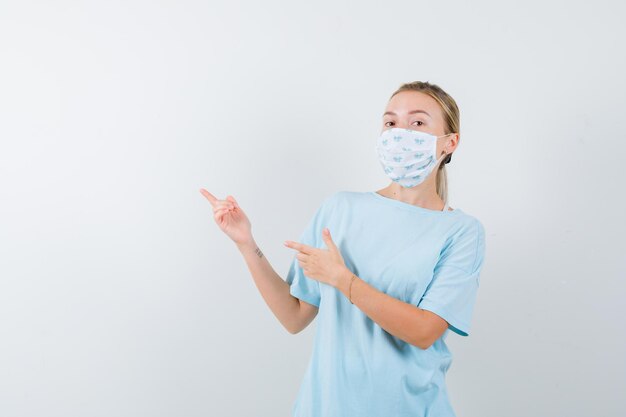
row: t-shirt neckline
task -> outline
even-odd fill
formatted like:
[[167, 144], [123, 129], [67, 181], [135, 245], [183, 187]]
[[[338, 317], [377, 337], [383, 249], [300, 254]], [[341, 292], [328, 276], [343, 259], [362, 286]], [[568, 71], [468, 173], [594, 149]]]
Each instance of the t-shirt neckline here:
[[387, 204], [402, 208], [407, 209], [418, 212], [431, 214], [438, 215], [451, 215], [461, 211], [460, 209], [456, 208], [451, 211], [446, 209], [445, 211], [441, 210], [434, 210], [428, 209], [408, 203], [384, 196], [380, 194], [375, 191], [369, 191], [368, 193], [383, 202]]

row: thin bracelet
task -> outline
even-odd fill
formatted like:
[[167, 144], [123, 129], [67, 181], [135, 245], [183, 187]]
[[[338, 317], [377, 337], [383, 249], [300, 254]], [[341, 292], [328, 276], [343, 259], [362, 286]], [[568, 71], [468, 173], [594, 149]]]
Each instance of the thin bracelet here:
[[349, 299], [351, 303], [352, 304], [354, 303], [351, 300], [351, 290], [352, 284], [354, 280], [356, 277], [356, 275], [352, 274], [354, 276], [352, 276], [349, 288]]

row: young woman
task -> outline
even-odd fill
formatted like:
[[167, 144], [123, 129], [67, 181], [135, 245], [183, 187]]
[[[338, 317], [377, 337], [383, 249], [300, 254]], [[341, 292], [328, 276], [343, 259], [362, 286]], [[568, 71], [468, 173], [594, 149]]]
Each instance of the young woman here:
[[383, 189], [365, 192], [339, 191], [325, 198], [298, 241], [286, 241], [284, 245], [296, 251], [285, 281], [276, 273], [254, 241], [249, 220], [234, 198], [218, 199], [205, 190], [200, 190], [212, 205], [216, 223], [237, 245], [243, 255], [258, 289], [271, 310], [290, 333], [300, 333], [319, 313], [313, 353], [292, 411], [294, 417], [355, 417], [412, 416], [455, 417], [445, 382], [445, 375], [451, 364], [452, 356], [445, 343], [449, 330], [468, 337], [485, 251], [485, 231], [479, 220], [458, 208], [448, 207], [445, 167], [459, 143], [459, 110], [454, 100], [437, 85], [426, 82], [403, 83], [392, 95], [383, 114], [382, 130], [375, 147], [380, 164], [392, 183]]

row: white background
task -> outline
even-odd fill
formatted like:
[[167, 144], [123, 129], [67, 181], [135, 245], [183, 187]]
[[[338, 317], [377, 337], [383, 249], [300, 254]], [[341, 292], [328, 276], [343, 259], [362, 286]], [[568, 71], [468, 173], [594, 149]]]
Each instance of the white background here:
[[161, 1], [53, 2], [0, 1], [0, 413], [3, 417], [138, 416], [289, 416], [312, 348], [315, 323], [294, 337], [281, 326], [262, 299], [238, 250], [213, 222], [211, 206], [198, 191], [203, 186], [220, 198], [232, 193], [251, 219], [256, 241], [276, 271], [284, 278], [294, 252], [281, 242], [297, 239], [323, 198], [338, 190], [372, 191], [389, 184], [372, 150], [387, 99], [401, 83], [419, 80], [438, 84], [455, 98], [461, 110], [461, 142], [449, 166], [450, 205], [479, 218], [486, 228], [486, 255], [470, 337], [451, 334], [447, 340], [454, 357], [447, 379], [451, 401], [459, 417], [621, 416], [626, 405], [625, 272], [624, 125], [626, 106], [624, 4], [617, 1], [431, 2], [291, 2]]

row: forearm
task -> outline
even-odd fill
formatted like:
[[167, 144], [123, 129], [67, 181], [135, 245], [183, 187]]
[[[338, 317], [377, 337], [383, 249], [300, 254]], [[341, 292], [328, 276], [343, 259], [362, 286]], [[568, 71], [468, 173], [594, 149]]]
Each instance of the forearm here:
[[290, 285], [278, 275], [257, 245], [253, 238], [250, 242], [243, 244], [236, 244], [242, 254], [255, 283], [255, 284], [269, 308], [285, 328], [291, 333], [296, 332], [299, 327], [299, 322], [300, 301], [295, 297], [290, 294]]
[[428, 343], [424, 340], [427, 333], [425, 328], [424, 311], [418, 307], [400, 300], [380, 291], [358, 277], [354, 278], [350, 289], [350, 282], [353, 275], [351, 271], [347, 271], [338, 282], [336, 288], [349, 298], [351, 293], [351, 302], [387, 332], [406, 342], [423, 349]]

